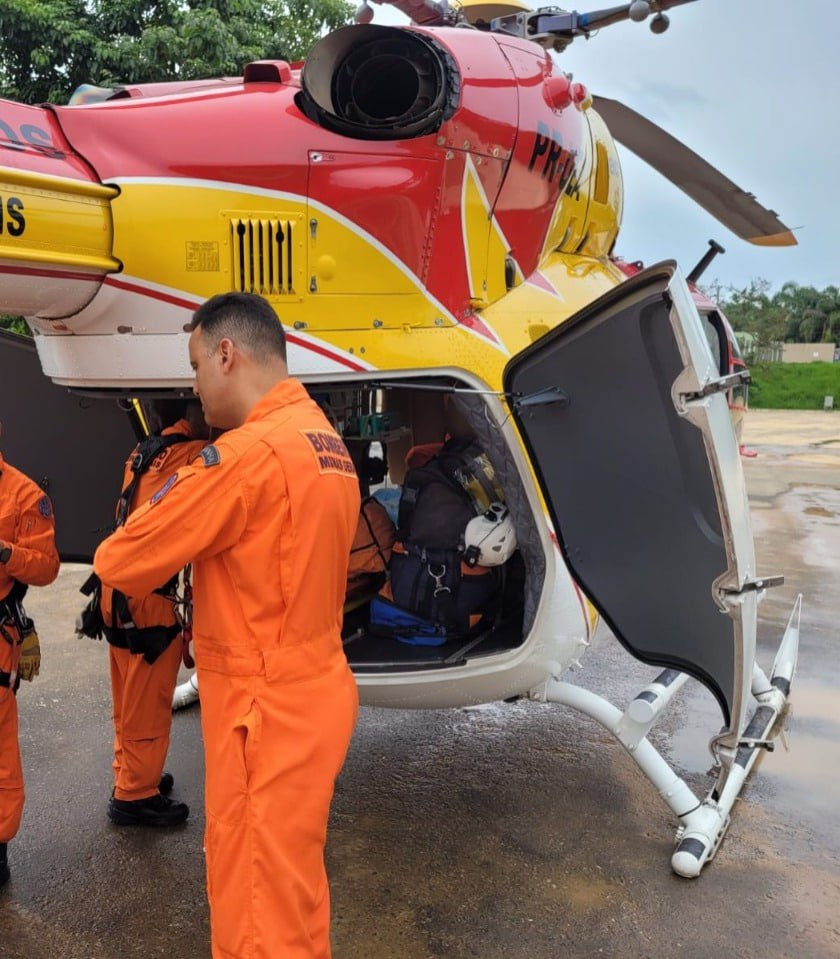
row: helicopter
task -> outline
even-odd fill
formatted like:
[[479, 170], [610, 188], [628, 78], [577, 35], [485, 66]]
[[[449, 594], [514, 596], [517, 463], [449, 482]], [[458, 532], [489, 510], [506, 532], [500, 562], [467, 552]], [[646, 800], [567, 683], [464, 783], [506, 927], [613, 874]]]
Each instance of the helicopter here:
[[[788, 699], [798, 651], [801, 596], [796, 600], [769, 675], [756, 662], [757, 607], [766, 590], [783, 580], [756, 571], [748, 503], [726, 395], [747, 380], [745, 370], [733, 368], [724, 323], [708, 310], [714, 349], [679, 267], [668, 261], [628, 274], [612, 256], [622, 217], [623, 189], [616, 139], [640, 154], [742, 239], [768, 247], [797, 242], [778, 217], [669, 135], [617, 101], [594, 96], [553, 58], [575, 40], [629, 19], [665, 31], [668, 11], [693, 0], [642, 0], [585, 14], [552, 8], [530, 11], [517, 0], [449, 5], [431, 0], [395, 0], [413, 22], [405, 27], [376, 25], [366, 1], [353, 24], [321, 38], [303, 64], [263, 60], [246, 65], [242, 77], [80, 89], [66, 106], [0, 103], [0, 312], [25, 315], [34, 338], [0, 336], [0, 368], [6, 396], [4, 445], [7, 457], [43, 484], [54, 500], [62, 558], [87, 562], [108, 528], [123, 455], [143, 432], [143, 403], [191, 394], [187, 324], [201, 301], [229, 289], [262, 294], [274, 306], [286, 330], [290, 369], [322, 403], [354, 459], [364, 491], [403, 483], [407, 451], [446, 434], [446, 410], [456, 408], [491, 462], [515, 528], [523, 585], [491, 628], [470, 639], [423, 647], [384, 640], [367, 631], [356, 610], [345, 627], [345, 649], [365, 704], [397, 708], [446, 708], [522, 698], [569, 706], [605, 726], [638, 765], [679, 820], [672, 868], [694, 878], [719, 849], [735, 801], [762, 748], [768, 748]], [[698, 797], [647, 738], [650, 730], [689, 678], [712, 691], [724, 724], [709, 739], [718, 774], [707, 795]], [[624, 710], [567, 678], [586, 652], [601, 618], [630, 656], [661, 670]]]

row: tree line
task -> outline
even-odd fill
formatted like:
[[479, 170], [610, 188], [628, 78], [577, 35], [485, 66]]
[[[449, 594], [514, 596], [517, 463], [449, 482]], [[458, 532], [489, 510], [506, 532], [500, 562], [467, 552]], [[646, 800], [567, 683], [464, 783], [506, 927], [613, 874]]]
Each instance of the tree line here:
[[784, 283], [775, 293], [771, 293], [771, 282], [764, 279], [755, 279], [743, 288], [725, 287], [715, 282], [703, 287], [703, 291], [721, 306], [734, 330], [751, 334], [758, 350], [776, 343], [812, 343], [827, 342], [840, 343], [840, 287], [830, 286], [820, 289], [791, 282]]
[[74, 90], [82, 84], [109, 86], [158, 81], [240, 75], [245, 64], [256, 59], [301, 60], [321, 35], [351, 21], [353, 8], [347, 0], [105, 0], [0, 0], [0, 34], [3, 38], [3, 56], [0, 60], [0, 97], [28, 103], [52, 102], [65, 104]]

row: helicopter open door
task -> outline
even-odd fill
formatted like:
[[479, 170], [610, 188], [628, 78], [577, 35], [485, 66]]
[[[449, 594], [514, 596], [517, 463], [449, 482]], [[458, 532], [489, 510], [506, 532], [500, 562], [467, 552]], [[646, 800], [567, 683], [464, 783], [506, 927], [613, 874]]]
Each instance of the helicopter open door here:
[[756, 591], [753, 545], [746, 494], [725, 392], [729, 378], [722, 377], [685, 284], [673, 263], [662, 263], [633, 277], [533, 344], [509, 363], [503, 381], [548, 506], [560, 545], [572, 574], [628, 651], [643, 662], [683, 671], [703, 682], [717, 698], [728, 728], [717, 740], [721, 746], [734, 747], [743, 728], [755, 653]]
[[66, 388], [56, 386], [43, 374], [33, 339], [0, 331], [0, 381], [3, 395], [0, 399], [0, 421], [3, 427], [0, 445], [5, 459], [37, 482], [52, 499], [56, 517], [56, 542], [62, 561], [90, 562], [96, 547], [113, 525], [115, 504], [122, 477], [122, 465], [138, 438], [130, 416], [112, 400], [91, 399], [70, 393]]

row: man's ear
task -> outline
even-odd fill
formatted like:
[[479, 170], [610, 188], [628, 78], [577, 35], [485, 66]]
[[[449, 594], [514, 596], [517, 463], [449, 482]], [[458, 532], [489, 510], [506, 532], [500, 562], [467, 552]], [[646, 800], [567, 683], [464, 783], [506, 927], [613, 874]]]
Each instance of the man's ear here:
[[234, 342], [229, 338], [222, 338], [219, 343], [218, 348], [219, 359], [222, 372], [226, 373], [230, 372], [235, 360], [236, 350]]

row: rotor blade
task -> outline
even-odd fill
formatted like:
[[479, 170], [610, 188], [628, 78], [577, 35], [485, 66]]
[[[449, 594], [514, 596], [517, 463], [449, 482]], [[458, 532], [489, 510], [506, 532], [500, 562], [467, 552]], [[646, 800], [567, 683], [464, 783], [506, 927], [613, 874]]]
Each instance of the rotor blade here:
[[613, 137], [668, 179], [741, 239], [760, 246], [796, 246], [797, 241], [790, 229], [781, 222], [777, 214], [758, 203], [753, 194], [744, 191], [697, 154], [655, 124], [618, 101], [596, 95], [593, 105], [606, 123]]

